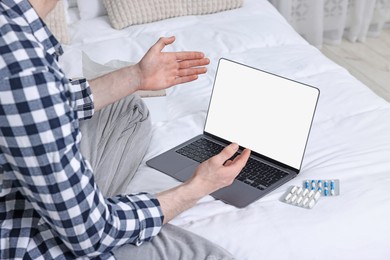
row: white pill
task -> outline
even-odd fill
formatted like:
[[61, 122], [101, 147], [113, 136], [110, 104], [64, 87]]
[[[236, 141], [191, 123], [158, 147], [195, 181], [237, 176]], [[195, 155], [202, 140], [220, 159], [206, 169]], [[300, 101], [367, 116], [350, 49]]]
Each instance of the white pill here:
[[285, 197], [285, 201], [289, 201], [292, 196], [292, 194], [290, 193], [286, 195], [288, 196]]
[[297, 186], [294, 186], [291, 190], [290, 192], [293, 193], [295, 193], [298, 188]]
[[315, 200], [311, 200], [309, 203], [308, 207], [311, 209], [312, 208], [313, 208], [316, 202]]
[[317, 200], [319, 199], [321, 195], [321, 191], [317, 191], [314, 196], [314, 199]]
[[299, 187], [296, 192], [296, 193], [298, 196], [301, 195], [301, 194], [303, 190], [303, 188], [301, 187]]
[[309, 189], [305, 189], [303, 192], [302, 196], [306, 196], [309, 192]]
[[303, 206], [306, 206], [308, 204], [309, 200], [309, 198], [307, 197], [303, 200], [303, 204], [302, 202]]
[[315, 191], [313, 190], [311, 190], [308, 195], [309, 199], [310, 198], [314, 195]]
[[295, 202], [297, 199], [297, 195], [293, 195], [293, 197], [291, 199], [291, 203], [295, 203]]
[[297, 205], [301, 204], [301, 203], [303, 199], [303, 197], [302, 196], [298, 197], [298, 198], [296, 202], [296, 204], [299, 204]]

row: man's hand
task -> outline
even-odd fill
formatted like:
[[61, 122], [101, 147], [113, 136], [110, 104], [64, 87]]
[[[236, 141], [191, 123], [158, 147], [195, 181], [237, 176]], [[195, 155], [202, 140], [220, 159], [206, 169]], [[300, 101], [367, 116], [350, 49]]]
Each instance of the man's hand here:
[[233, 143], [222, 150], [222, 152], [199, 165], [199, 166], [195, 172], [193, 178], [189, 181], [192, 182], [198, 183], [199, 187], [204, 193], [206, 195], [224, 187], [231, 185], [236, 177], [240, 172], [245, 165], [250, 155], [250, 150], [246, 149], [232, 161], [233, 160], [228, 160], [238, 151], [238, 145]]
[[172, 44], [175, 40], [174, 36], [167, 38], [160, 38], [149, 50], [137, 65], [140, 73], [140, 83], [139, 90], [158, 90], [165, 89], [172, 86], [192, 81], [197, 79], [199, 74], [204, 74], [207, 70], [204, 66], [209, 64], [209, 59], [205, 58], [203, 53], [199, 52], [162, 52], [165, 46]]
[[250, 150], [246, 149], [238, 156], [233, 161], [229, 160], [235, 153], [238, 149], [238, 144], [232, 144], [224, 148], [222, 152], [199, 165], [191, 179], [181, 185], [169, 190], [157, 194], [157, 199], [159, 200], [164, 216], [164, 223], [168, 222], [173, 218], [185, 210], [193, 206], [201, 198], [221, 188], [231, 185], [235, 178], [245, 165], [250, 155]]
[[139, 63], [115, 71], [95, 79], [89, 81], [94, 98], [95, 112], [104, 107], [117, 101], [133, 93], [138, 90], [161, 90], [179, 84], [192, 81], [197, 79], [199, 74], [204, 74], [207, 70], [204, 66], [210, 63], [209, 59], [205, 58], [203, 53], [199, 52], [161, 52], [165, 46], [173, 43], [175, 39], [173, 36], [169, 38], [160, 38], [156, 44], [152, 46]]

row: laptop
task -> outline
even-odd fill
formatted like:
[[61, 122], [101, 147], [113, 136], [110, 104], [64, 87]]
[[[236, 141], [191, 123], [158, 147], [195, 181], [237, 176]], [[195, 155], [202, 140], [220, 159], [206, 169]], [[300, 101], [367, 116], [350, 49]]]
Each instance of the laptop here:
[[240, 144], [238, 155], [244, 148], [249, 148], [252, 152], [246, 165], [231, 185], [221, 189], [211, 194], [215, 198], [240, 208], [244, 207], [264, 196], [283, 184], [296, 177], [300, 171], [308, 138], [319, 96], [319, 90], [314, 87], [223, 58], [219, 61], [203, 133], [147, 161], [147, 165], [179, 180], [184, 182], [190, 178], [199, 164], [221, 151], [224, 147], [233, 142]]

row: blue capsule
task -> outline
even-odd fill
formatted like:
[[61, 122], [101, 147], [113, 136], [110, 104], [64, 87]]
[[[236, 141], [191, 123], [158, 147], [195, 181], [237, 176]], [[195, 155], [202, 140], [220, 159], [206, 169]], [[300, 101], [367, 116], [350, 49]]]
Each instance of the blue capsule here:
[[335, 182], [336, 181], [332, 180], [331, 179], [330, 186], [331, 191], [330, 192], [332, 196], [335, 195]]
[[329, 196], [329, 191], [327, 187], [325, 187], [324, 190], [324, 196]]
[[324, 187], [328, 187], [329, 185], [328, 186], [328, 181], [324, 181]]
[[314, 190], [315, 190], [316, 186], [316, 182], [317, 181], [313, 180], [311, 182], [311, 189]]
[[317, 185], [319, 191], [322, 187], [322, 180], [318, 180]]

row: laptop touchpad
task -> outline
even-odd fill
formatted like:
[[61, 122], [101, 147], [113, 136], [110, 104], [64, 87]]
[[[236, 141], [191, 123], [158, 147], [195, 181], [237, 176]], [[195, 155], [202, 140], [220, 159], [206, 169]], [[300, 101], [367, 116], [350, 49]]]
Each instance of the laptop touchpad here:
[[152, 159], [147, 162], [148, 165], [153, 168], [156, 168], [161, 171], [171, 176], [176, 175], [176, 173], [187, 167], [197, 163], [190, 159], [184, 157], [174, 152], [170, 152], [163, 154]]
[[187, 181], [193, 174], [197, 167], [198, 167], [199, 163], [193, 163], [193, 164], [183, 169], [175, 174], [175, 177], [179, 180], [183, 182]]

